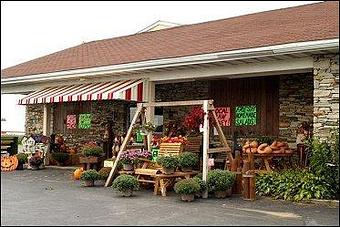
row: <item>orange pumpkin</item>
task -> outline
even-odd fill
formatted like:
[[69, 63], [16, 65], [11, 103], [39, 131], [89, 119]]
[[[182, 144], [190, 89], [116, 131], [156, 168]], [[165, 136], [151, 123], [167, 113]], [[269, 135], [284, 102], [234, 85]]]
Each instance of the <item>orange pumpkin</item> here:
[[18, 160], [16, 156], [14, 155], [15, 156], [1, 157], [1, 171], [12, 171], [16, 169], [18, 165]]
[[81, 175], [83, 172], [84, 171], [82, 167], [81, 168], [77, 168], [74, 172], [73, 174], [73, 178], [76, 180], [79, 180]]

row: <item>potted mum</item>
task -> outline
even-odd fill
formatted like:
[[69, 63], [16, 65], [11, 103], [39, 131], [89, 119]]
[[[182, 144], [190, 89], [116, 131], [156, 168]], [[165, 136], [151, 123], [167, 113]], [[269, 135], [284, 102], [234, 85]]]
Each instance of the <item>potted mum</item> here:
[[98, 179], [99, 175], [97, 171], [93, 169], [91, 169], [86, 171], [85, 171], [81, 174], [80, 179], [82, 181], [84, 181], [84, 186], [86, 187], [90, 187], [94, 186], [94, 181]]
[[139, 183], [136, 177], [130, 175], [126, 175], [125, 174], [118, 176], [113, 182], [111, 187], [116, 190], [120, 192], [121, 192], [124, 197], [128, 197], [132, 196], [133, 192], [139, 189]]
[[161, 167], [162, 165], [162, 172], [165, 174], [173, 174], [178, 166], [178, 157], [169, 155], [162, 155], [164, 156], [160, 156], [157, 158], [157, 162]]
[[137, 150], [125, 150], [127, 151], [123, 151], [120, 157], [120, 160], [123, 166], [123, 170], [128, 171], [132, 171], [134, 168], [134, 164], [136, 161], [138, 157], [138, 153]]
[[24, 169], [23, 166], [27, 161], [28, 159], [28, 155], [24, 153], [18, 153], [20, 154], [16, 154], [16, 156], [18, 160], [18, 165], [16, 169], [18, 170], [22, 170]]
[[232, 172], [225, 170], [216, 169], [209, 172], [208, 173], [207, 180], [207, 184], [209, 192], [213, 192], [216, 198], [224, 198], [228, 196], [231, 196], [232, 191], [231, 190], [234, 183], [235, 178], [235, 174]]
[[59, 152], [55, 152], [51, 154], [52, 158], [57, 162], [58, 166], [64, 166], [65, 162], [69, 159], [69, 154], [67, 153]]
[[110, 173], [112, 168], [110, 167], [105, 167], [101, 168], [98, 172], [99, 176], [98, 174], [98, 178], [96, 182], [98, 182], [98, 184], [96, 185], [100, 186], [104, 186], [107, 179]]
[[180, 166], [182, 171], [184, 172], [188, 172], [192, 171], [192, 168], [198, 164], [199, 159], [197, 154], [190, 152], [184, 152], [180, 154], [179, 154], [178, 158], [179, 166]]
[[181, 200], [190, 202], [194, 200], [194, 195], [200, 191], [200, 186], [198, 182], [194, 179], [190, 178], [191, 179], [184, 179], [178, 182], [174, 185], [174, 188], [175, 192], [181, 195]]
[[206, 181], [205, 183], [202, 179], [202, 175], [201, 173], [197, 175], [192, 178], [200, 185], [200, 189], [199, 192], [196, 193], [195, 196], [199, 197], [203, 197], [202, 196], [204, 192], [207, 188], [207, 186]]
[[103, 155], [103, 148], [94, 144], [88, 144], [84, 146], [82, 150], [82, 156], [79, 157], [79, 162], [82, 164], [86, 164], [89, 168], [91, 165], [97, 165], [100, 161], [101, 163], [101, 158]]

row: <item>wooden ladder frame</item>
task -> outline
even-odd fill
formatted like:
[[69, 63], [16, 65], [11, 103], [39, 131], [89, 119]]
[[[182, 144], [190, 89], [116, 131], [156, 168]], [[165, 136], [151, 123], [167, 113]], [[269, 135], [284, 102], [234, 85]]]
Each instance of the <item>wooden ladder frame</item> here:
[[[228, 169], [227, 164], [228, 159], [231, 164], [233, 159], [230, 148], [225, 137], [222, 129], [217, 118], [213, 104], [213, 100], [193, 100], [191, 101], [184, 101], [162, 102], [138, 103], [136, 112], [133, 118], [127, 133], [125, 137], [115, 160], [114, 164], [106, 181], [105, 187], [108, 187], [112, 182], [114, 174], [116, 170], [117, 165], [123, 150], [125, 150], [127, 144], [131, 137], [133, 129], [139, 117], [141, 116], [141, 122], [144, 123], [146, 118], [145, 115], [145, 111], [147, 107], [158, 107], [181, 106], [185, 106], [202, 105], [204, 112], [203, 137], [203, 167], [202, 180], [206, 181], [207, 177], [208, 167], [208, 161], [209, 139], [209, 113], [213, 114], [212, 115], [212, 119], [215, 123], [216, 128], [220, 139], [227, 154], [227, 159], [225, 163], [225, 169]], [[151, 146], [150, 136], [147, 140], [148, 150]], [[203, 195], [203, 199], [208, 197], [207, 191]]]

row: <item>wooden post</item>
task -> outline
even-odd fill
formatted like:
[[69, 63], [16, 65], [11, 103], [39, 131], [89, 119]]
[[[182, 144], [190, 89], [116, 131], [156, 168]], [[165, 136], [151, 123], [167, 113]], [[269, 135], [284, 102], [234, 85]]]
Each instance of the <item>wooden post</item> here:
[[50, 127], [51, 111], [50, 106], [47, 105], [49, 104], [44, 104], [43, 111], [44, 111], [43, 114], [43, 135], [48, 136], [50, 135]]
[[[149, 104], [155, 101], [155, 82], [149, 81], [147, 81], [146, 84], [147, 101]], [[150, 105], [150, 106], [147, 107], [146, 112], [146, 121], [151, 123], [154, 124], [155, 107]], [[151, 150], [151, 146], [152, 134], [150, 133], [148, 133], [147, 138], [147, 147], [150, 152]]]
[[[207, 181], [208, 167], [208, 158], [209, 140], [209, 130], [208, 111], [208, 100], [204, 100], [203, 105], [204, 115], [203, 134], [203, 168], [202, 179], [205, 183]], [[208, 198], [208, 192], [206, 189], [202, 196], [202, 198]]]
[[131, 136], [133, 128], [138, 118], [142, 112], [143, 110], [144, 112], [142, 105], [140, 104], [138, 104], [137, 110], [133, 119], [126, 135], [121, 146], [116, 158], [114, 164], [112, 168], [105, 184], [105, 187], [107, 187], [111, 184], [113, 179], [112, 179], [117, 166], [119, 160], [122, 152], [125, 148]]

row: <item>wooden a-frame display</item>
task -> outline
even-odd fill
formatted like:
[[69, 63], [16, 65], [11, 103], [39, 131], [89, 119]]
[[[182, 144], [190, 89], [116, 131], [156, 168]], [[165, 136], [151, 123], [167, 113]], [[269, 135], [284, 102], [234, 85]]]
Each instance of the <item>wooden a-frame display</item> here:
[[[202, 180], [206, 181], [207, 177], [208, 167], [208, 161], [209, 139], [209, 113], [211, 113], [212, 119], [214, 122], [220, 139], [223, 145], [222, 149], [227, 152], [227, 159], [225, 163], [225, 169], [227, 169], [227, 162], [229, 159], [229, 163], [232, 163], [233, 159], [230, 148], [224, 135], [216, 115], [213, 104], [213, 100], [195, 100], [191, 101], [181, 101], [165, 102], [143, 103], [138, 103], [136, 112], [133, 118], [127, 133], [124, 139], [116, 158], [113, 166], [105, 184], [107, 188], [112, 182], [115, 171], [119, 160], [122, 153], [125, 149], [127, 144], [131, 137], [133, 129], [139, 117], [142, 117], [141, 122], [145, 122], [145, 109], [148, 107], [182, 106], [197, 105], [202, 105], [204, 112], [203, 137], [203, 167]], [[147, 144], [150, 149], [151, 143], [148, 138]], [[207, 198], [207, 192], [205, 192], [202, 198]], [[214, 148], [209, 149], [213, 150]]]

